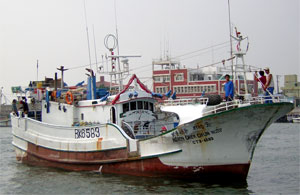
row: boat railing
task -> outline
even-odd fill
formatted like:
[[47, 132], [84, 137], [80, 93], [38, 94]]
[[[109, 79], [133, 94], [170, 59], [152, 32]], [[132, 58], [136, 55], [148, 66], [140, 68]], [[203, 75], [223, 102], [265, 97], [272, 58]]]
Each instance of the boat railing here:
[[122, 128], [128, 136], [132, 138], [133, 139], [135, 139], [135, 136], [134, 131], [130, 125], [124, 121], [122, 121]]
[[232, 101], [224, 102], [223, 102], [220, 104], [214, 106], [210, 106], [206, 108], [206, 112], [203, 113], [203, 117], [204, 116], [211, 114], [222, 112], [228, 110], [234, 109], [234, 108], [247, 106], [256, 104], [275, 103], [286, 102], [290, 102], [289, 100], [284, 97], [280, 96], [273, 96], [272, 98], [269, 96], [261, 96], [257, 97], [252, 97], [251, 99], [245, 100], [236, 99]]
[[[127, 131], [131, 131], [134, 135], [135, 138], [138, 139], [150, 137], [158, 135], [168, 130], [172, 129], [179, 124], [177, 123], [179, 122], [167, 122], [164, 120], [158, 120], [160, 121], [150, 122], [147, 124], [137, 124], [139, 125], [132, 123], [130, 126], [130, 122], [128, 123], [122, 122], [122, 127], [127, 134], [128, 134]], [[131, 137], [133, 136], [128, 135]], [[128, 130], [125, 129], [129, 128], [128, 129]]]
[[233, 109], [233, 108], [237, 108], [241, 104], [241, 100], [232, 100], [234, 101], [223, 102], [220, 104], [214, 106], [210, 106], [206, 108], [206, 112], [203, 113], [203, 117], [204, 116], [217, 113]]
[[182, 105], [197, 104], [203, 104], [207, 105], [208, 101], [208, 98], [199, 97], [197, 98], [191, 98], [181, 99], [169, 100], [165, 100], [163, 103], [163, 105], [168, 106]]

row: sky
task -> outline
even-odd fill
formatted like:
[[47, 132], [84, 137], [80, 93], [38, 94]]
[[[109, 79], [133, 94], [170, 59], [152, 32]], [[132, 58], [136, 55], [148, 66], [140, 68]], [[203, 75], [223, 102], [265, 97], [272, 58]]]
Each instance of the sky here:
[[[27, 86], [31, 80], [42, 80], [46, 77], [54, 77], [57, 67], [64, 66], [70, 70], [65, 72], [65, 80], [68, 85], [74, 85], [86, 79], [84, 68], [88, 68], [90, 63], [86, 27], [88, 28], [91, 60], [95, 64], [95, 45], [98, 63], [102, 61], [102, 55], [109, 53], [104, 44], [104, 37], [109, 34], [116, 34], [116, 26], [118, 31], [120, 55], [141, 55], [141, 58], [129, 58], [131, 72], [142, 78], [149, 88], [152, 88], [151, 78], [152, 60], [162, 57], [165, 53], [181, 61], [181, 64], [191, 68], [204, 66], [230, 57], [229, 34], [228, 0], [108, 0], [85, 0], [86, 14], [86, 21], [84, 11], [84, 0], [0, 0], [0, 87], [3, 87], [5, 95], [9, 96], [11, 86]], [[294, 74], [300, 75], [300, 44], [299, 33], [300, 19], [299, 13], [300, 7], [299, 0], [230, 0], [230, 12], [232, 27], [236, 27], [245, 36], [249, 37], [249, 49], [244, 63], [262, 68], [269, 67], [273, 75], [280, 75], [280, 84], [283, 85], [283, 75]], [[190, 56], [182, 54], [192, 53]], [[97, 74], [98, 81], [101, 74]], [[37, 72], [37, 59], [39, 67]], [[94, 70], [95, 65], [91, 65]]]

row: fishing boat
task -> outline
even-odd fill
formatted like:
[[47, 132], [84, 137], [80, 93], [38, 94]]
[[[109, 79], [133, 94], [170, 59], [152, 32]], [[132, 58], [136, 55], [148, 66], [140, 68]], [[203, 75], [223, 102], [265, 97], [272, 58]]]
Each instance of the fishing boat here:
[[[11, 114], [11, 118], [13, 139], [12, 143], [15, 149], [17, 160], [28, 164], [53, 167], [74, 171], [94, 171], [102, 173], [125, 174], [129, 175], [155, 177], [167, 177], [197, 179], [235, 179], [246, 180], [256, 145], [263, 133], [273, 122], [293, 109], [293, 104], [273, 95], [272, 103], [265, 103], [265, 99], [261, 97], [251, 97], [247, 94], [242, 98], [229, 102], [217, 101], [211, 101], [212, 96], [206, 97], [195, 96], [191, 98], [176, 99], [176, 90], [163, 95], [153, 92], [146, 87], [134, 73], [124, 87], [122, 78], [129, 73], [128, 59], [122, 60], [124, 66], [120, 66], [120, 58], [126, 58], [130, 56], [114, 55], [115, 43], [113, 47], [106, 46], [111, 53], [110, 59], [111, 67], [109, 74], [111, 79], [109, 92], [98, 98], [95, 89], [95, 76], [91, 68], [89, 70], [88, 83], [86, 87], [87, 95], [78, 89], [65, 90], [62, 83], [61, 89], [46, 90], [46, 96], [42, 102], [41, 120], [27, 116], [18, 116]], [[116, 88], [116, 82], [118, 87], [117, 93], [111, 94]], [[111, 37], [116, 40], [112, 34], [105, 38]], [[237, 56], [243, 56], [240, 52]], [[63, 84], [63, 73], [61, 80]]]
[[[253, 156], [256, 144], [263, 133], [275, 120], [292, 110], [293, 104], [278, 99], [266, 104], [263, 99], [256, 99], [244, 101], [238, 100], [230, 102], [222, 102], [217, 105], [209, 106], [207, 98], [167, 100], [158, 105], [154, 95], [134, 74], [124, 89], [116, 95], [107, 95], [100, 99], [74, 101], [70, 90], [65, 97], [67, 102], [51, 101], [47, 98], [42, 103], [42, 121], [26, 117], [18, 117], [11, 114], [13, 138], [13, 144], [15, 148], [17, 160], [30, 164], [54, 167], [75, 171], [97, 171], [103, 173], [109, 173], [126, 174], [139, 176], [162, 177], [160, 176], [183, 178], [235, 178], [246, 179]], [[133, 81], [135, 81], [134, 88], [128, 88]]]

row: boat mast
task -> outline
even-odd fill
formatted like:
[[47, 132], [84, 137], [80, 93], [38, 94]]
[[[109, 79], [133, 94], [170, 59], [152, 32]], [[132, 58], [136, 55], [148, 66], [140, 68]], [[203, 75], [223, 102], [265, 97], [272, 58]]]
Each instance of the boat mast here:
[[[116, 41], [117, 45], [116, 43], [117, 55], [119, 56], [120, 54], [119, 49], [118, 32], [117, 21], [116, 6], [116, 0], [114, 0], [114, 6], [115, 16], [115, 20], [116, 36]], [[117, 58], [118, 67], [119, 75], [118, 73], [119, 85], [119, 93], [122, 90], [123, 86], [122, 78], [122, 74], [120, 64], [120, 58]]]
[[64, 87], [64, 76], [63, 72], [69, 69], [64, 69], [64, 66], [59, 67], [61, 68], [57, 68], [57, 70], [61, 71], [61, 89], [65, 88]]
[[[90, 47], [89, 39], [88, 26], [87, 19], [86, 8], [86, 4], [85, 0], [84, 1], [84, 12], [85, 18], [86, 28], [87, 38], [88, 48], [89, 60], [90, 66], [90, 70], [92, 70], [91, 56]], [[92, 100], [94, 97], [94, 88], [93, 90], [94, 86], [92, 84], [91, 86]], [[91, 75], [91, 83], [93, 83], [93, 75]]]
[[96, 43], [94, 29], [94, 24], [93, 26], [93, 32], [94, 46], [95, 57], [96, 67], [98, 71], [98, 65], [97, 54]]
[[38, 80], [38, 59], [37, 61], [37, 82]]
[[234, 76], [233, 73], [233, 55], [232, 40], [232, 34], [231, 21], [230, 6], [230, 0], [228, 0], [228, 9], [229, 23], [230, 39], [230, 57], [232, 58], [231, 61], [231, 72], [232, 78], [234, 78], [234, 84], [235, 82], [235, 78], [233, 76]]

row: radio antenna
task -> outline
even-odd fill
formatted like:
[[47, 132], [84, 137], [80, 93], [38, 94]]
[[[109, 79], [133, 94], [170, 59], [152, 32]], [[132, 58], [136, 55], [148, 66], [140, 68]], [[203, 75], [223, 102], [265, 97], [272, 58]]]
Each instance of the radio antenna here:
[[94, 78], [92, 77], [94, 77], [92, 69], [91, 57], [90, 46], [89, 39], [88, 26], [87, 19], [86, 8], [86, 4], [85, 0], [84, 1], [84, 11], [86, 26], [87, 37], [88, 47], [89, 60], [90, 64], [91, 76], [91, 91], [92, 99], [94, 99], [94, 89], [93, 82], [94, 84], [93, 80]]
[[90, 69], [92, 69], [91, 65], [91, 61], [90, 46], [89, 39], [88, 26], [87, 19], [86, 8], [86, 4], [85, 0], [84, 1], [84, 13], [85, 17], [86, 29], [87, 36], [88, 48], [89, 59], [90, 65]]
[[[114, 5], [115, 17], [115, 21], [116, 35], [117, 51], [118, 57], [120, 54], [119, 50], [119, 46], [118, 31], [117, 23], [116, 4], [116, 0], [114, 0]], [[120, 83], [119, 89], [119, 93], [123, 87], [122, 85], [123, 85], [121, 81], [122, 79], [122, 74], [120, 74], [122, 73], [118, 74]], [[120, 58], [117, 58], [118, 62], [117, 60], [118, 64], [118, 69], [120, 73], [121, 71]]]
[[94, 24], [93, 27], [93, 32], [94, 46], [95, 57], [96, 67], [98, 71], [98, 65], [97, 58], [97, 54], [96, 43], [94, 29]]

